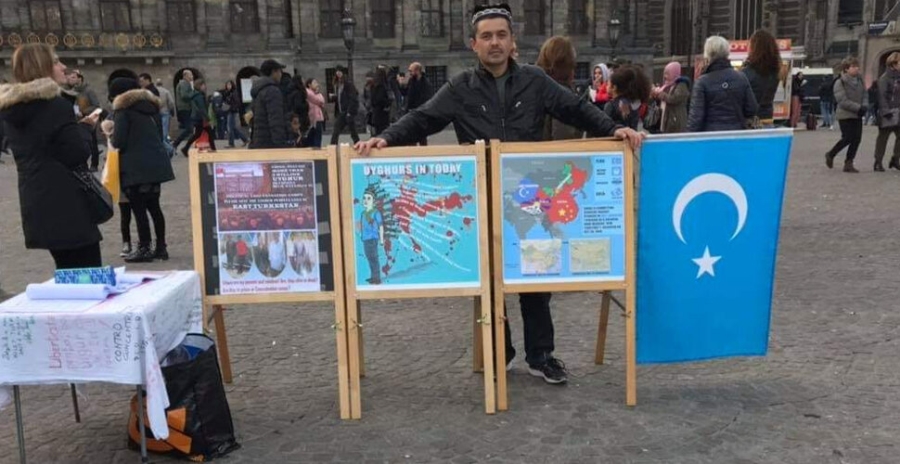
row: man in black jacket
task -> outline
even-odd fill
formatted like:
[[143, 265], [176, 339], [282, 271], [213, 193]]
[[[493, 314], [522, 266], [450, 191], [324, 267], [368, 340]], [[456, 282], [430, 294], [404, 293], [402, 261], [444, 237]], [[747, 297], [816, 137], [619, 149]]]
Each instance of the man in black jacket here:
[[[407, 97], [407, 105], [408, 111], [412, 111], [424, 105], [433, 95], [432, 85], [425, 76], [423, 67], [419, 62], [415, 62], [409, 65], [409, 75]], [[423, 137], [417, 143], [423, 146], [427, 146], [427, 137]]]
[[[541, 141], [546, 114], [595, 136], [613, 136], [627, 140], [634, 146], [640, 146], [642, 135], [630, 129], [618, 126], [596, 107], [555, 82], [539, 68], [530, 65], [520, 66], [509, 58], [515, 44], [512, 32], [512, 18], [509, 5], [476, 6], [472, 21], [474, 35], [469, 41], [479, 60], [477, 68], [458, 74], [424, 105], [409, 113], [380, 136], [355, 146], [362, 156], [369, 155], [372, 149], [412, 144], [424, 137], [442, 130], [453, 122], [460, 145], [482, 140], [499, 139], [503, 141]], [[554, 357], [554, 333], [549, 304], [551, 293], [519, 294], [524, 325], [526, 360], [531, 374], [543, 378], [547, 383], [560, 384], [568, 380], [564, 364]], [[506, 360], [509, 365], [516, 353], [506, 324]]]
[[359, 138], [356, 126], [356, 119], [359, 109], [359, 94], [352, 81], [352, 76], [345, 76], [343, 71], [340, 69], [335, 72], [334, 85], [335, 94], [330, 95], [335, 104], [334, 114], [335, 119], [332, 137], [331, 141], [331, 145], [336, 145], [345, 127], [349, 127], [351, 137], [354, 143], [359, 143]]
[[253, 127], [252, 137], [249, 148], [254, 149], [277, 148], [283, 148], [288, 146], [287, 122], [285, 118], [285, 111], [284, 96], [280, 87], [282, 76], [283, 65], [274, 60], [267, 60], [262, 63], [260, 70], [263, 75], [254, 82], [251, 90], [253, 117], [252, 123]]

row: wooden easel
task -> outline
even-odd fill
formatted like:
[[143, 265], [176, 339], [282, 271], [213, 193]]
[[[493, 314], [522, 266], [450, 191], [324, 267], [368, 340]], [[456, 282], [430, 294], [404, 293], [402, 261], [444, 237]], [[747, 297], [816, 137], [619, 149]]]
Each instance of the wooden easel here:
[[341, 145], [341, 192], [344, 241], [347, 245], [345, 269], [346, 301], [348, 328], [351, 418], [361, 419], [361, 398], [360, 377], [365, 376], [362, 315], [362, 301], [377, 299], [400, 299], [454, 297], [475, 297], [474, 314], [473, 359], [474, 371], [484, 371], [484, 396], [486, 413], [492, 414], [496, 412], [494, 377], [494, 350], [491, 341], [491, 307], [489, 267], [489, 248], [487, 228], [487, 185], [485, 167], [485, 143], [480, 141], [470, 146], [439, 146], [404, 148], [393, 148], [380, 150], [373, 156], [379, 160], [390, 161], [406, 158], [433, 158], [439, 162], [441, 156], [472, 156], [476, 164], [479, 237], [481, 280], [479, 287], [463, 287], [443, 286], [439, 288], [370, 290], [360, 291], [357, 284], [354, 220], [353, 193], [351, 164], [353, 159], [360, 158], [349, 145]]
[[[342, 419], [350, 419], [349, 370], [347, 346], [347, 327], [343, 273], [343, 247], [339, 224], [340, 219], [337, 154], [336, 146], [321, 150], [301, 149], [257, 150], [232, 150], [225, 153], [201, 153], [193, 151], [190, 158], [191, 204], [195, 269], [200, 274], [203, 297], [204, 330], [208, 330], [209, 323], [214, 322], [217, 342], [224, 381], [231, 384], [233, 378], [224, 315], [224, 305], [241, 304], [322, 302], [333, 302], [335, 322], [332, 327], [335, 333], [338, 374], [340, 415]], [[204, 255], [204, 227], [217, 229], [217, 224], [208, 224], [203, 219], [203, 209], [209, 205], [210, 200], [215, 205], [215, 192], [201, 191], [201, 169], [211, 169], [217, 163], [287, 162], [310, 162], [325, 161], [327, 166], [328, 196], [328, 209], [330, 214], [331, 256], [334, 286], [332, 291], [227, 295], [208, 295], [206, 283], [207, 260], [212, 258]], [[211, 305], [213, 314], [207, 313]]]
[[[630, 406], [636, 405], [636, 332], [635, 317], [636, 297], [635, 251], [636, 236], [634, 206], [635, 202], [633, 151], [622, 142], [595, 140], [580, 140], [539, 143], [503, 143], [495, 140], [491, 142], [492, 220], [494, 299], [494, 325], [496, 346], [505, 347], [505, 334], [503, 325], [506, 321], [504, 300], [506, 293], [550, 292], [572, 292], [595, 291], [604, 293], [601, 303], [595, 359], [596, 364], [602, 364], [604, 357], [611, 291], [621, 290], [626, 292], [625, 314], [626, 404]], [[624, 201], [625, 273], [624, 278], [613, 280], [579, 281], [544, 283], [525, 283], [507, 284], [504, 279], [503, 228], [502, 157], [507, 154], [531, 154], [550, 157], [556, 154], [574, 154], [599, 155], [622, 154], [624, 167], [623, 176]], [[508, 389], [505, 369], [497, 368], [497, 383], [498, 409], [502, 411], [508, 409]], [[498, 348], [495, 361], [498, 366], [505, 366], [504, 350]]]

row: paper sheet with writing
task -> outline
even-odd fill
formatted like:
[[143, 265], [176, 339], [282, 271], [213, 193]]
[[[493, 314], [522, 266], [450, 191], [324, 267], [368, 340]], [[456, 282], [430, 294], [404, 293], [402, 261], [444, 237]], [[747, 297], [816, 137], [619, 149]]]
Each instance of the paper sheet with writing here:
[[135, 287], [126, 293], [112, 297], [99, 303], [95, 301], [85, 309], [64, 300], [51, 302], [57, 305], [70, 305], [79, 311], [51, 312], [40, 311], [44, 302], [27, 301], [37, 309], [31, 313], [23, 310], [24, 303], [16, 297], [0, 305], [0, 385], [46, 384], [99, 381], [146, 386], [151, 429], [157, 438], [168, 437], [165, 410], [169, 403], [159, 363], [165, 354], [178, 345], [188, 332], [200, 332], [202, 325], [202, 303], [199, 278], [194, 271], [173, 272], [166, 277]]

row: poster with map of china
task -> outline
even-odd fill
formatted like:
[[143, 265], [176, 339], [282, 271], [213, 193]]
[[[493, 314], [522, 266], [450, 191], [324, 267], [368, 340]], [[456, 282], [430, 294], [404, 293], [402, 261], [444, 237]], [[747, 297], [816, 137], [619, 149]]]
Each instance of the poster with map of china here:
[[625, 281], [625, 216], [624, 153], [607, 153], [501, 154], [501, 160], [503, 277], [505, 284]]

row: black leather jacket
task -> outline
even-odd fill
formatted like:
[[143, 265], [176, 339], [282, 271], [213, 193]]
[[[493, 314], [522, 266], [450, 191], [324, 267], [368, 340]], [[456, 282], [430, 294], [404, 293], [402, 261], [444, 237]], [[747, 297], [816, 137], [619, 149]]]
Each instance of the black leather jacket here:
[[562, 122], [587, 132], [590, 137], [610, 137], [620, 127], [599, 109], [556, 82], [537, 66], [519, 65], [510, 60], [509, 76], [506, 82], [506, 103], [502, 106], [493, 76], [481, 66], [456, 75], [446, 84], [425, 104], [409, 113], [386, 130], [381, 136], [393, 147], [412, 144], [427, 136], [443, 130], [448, 124], [453, 123], [459, 143], [465, 144], [480, 140], [498, 139], [502, 141], [542, 141], [544, 137], [545, 116], [549, 115]]

